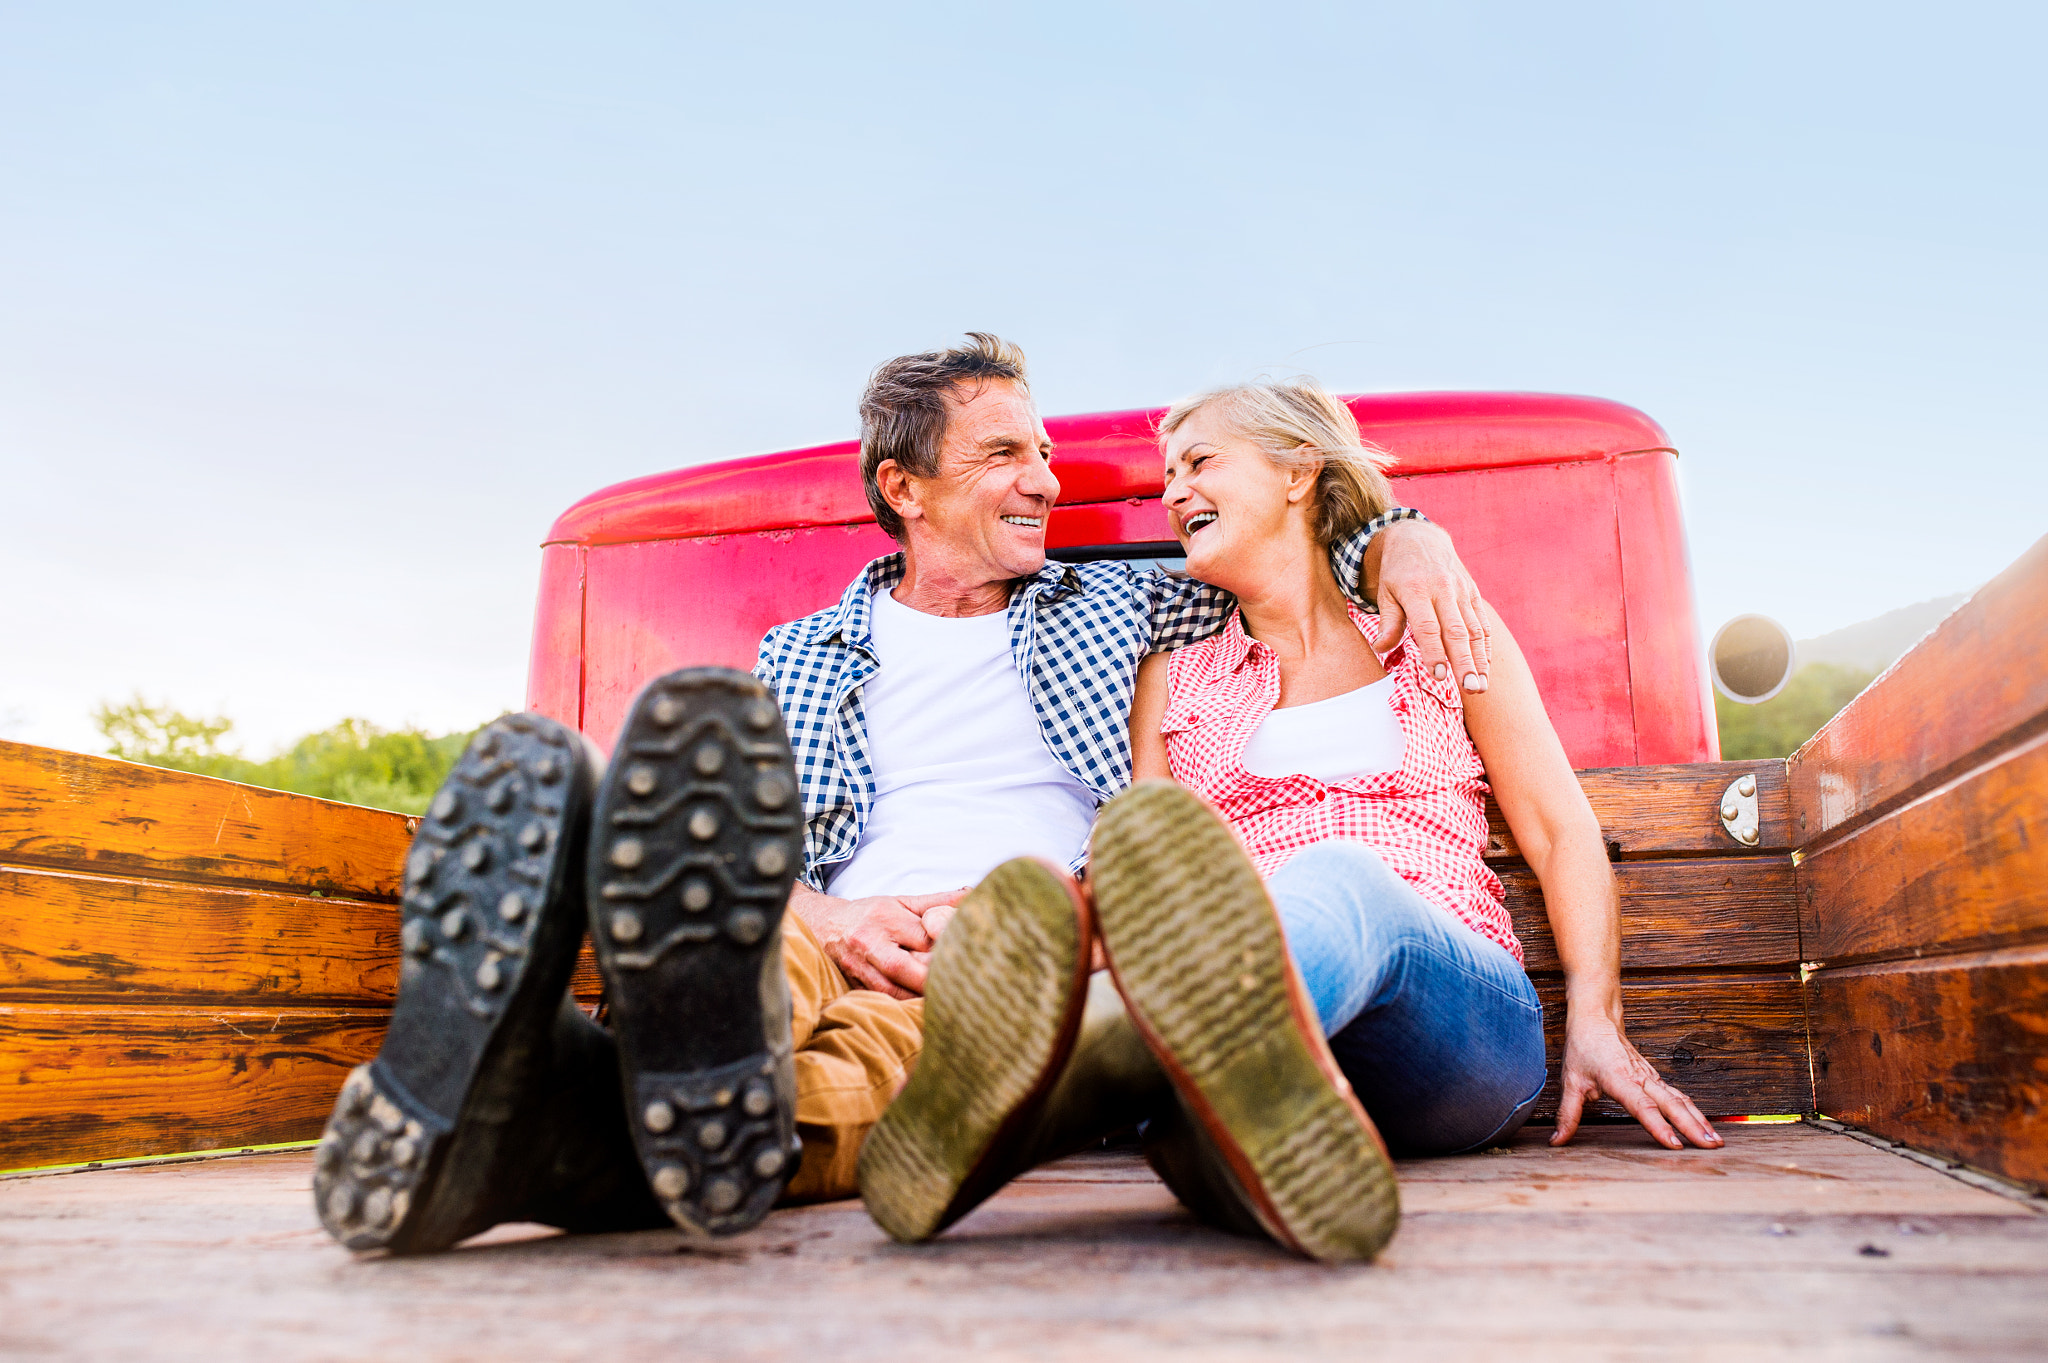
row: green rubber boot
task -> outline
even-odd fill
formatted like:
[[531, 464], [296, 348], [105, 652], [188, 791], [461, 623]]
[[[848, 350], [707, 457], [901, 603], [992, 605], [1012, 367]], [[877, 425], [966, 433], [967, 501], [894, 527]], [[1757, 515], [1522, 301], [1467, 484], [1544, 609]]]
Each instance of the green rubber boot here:
[[1104, 947], [1133, 1021], [1168, 1075], [1187, 1114], [1210, 1141], [1264, 1232], [1297, 1253], [1323, 1261], [1370, 1259], [1391, 1239], [1399, 1220], [1397, 1183], [1384, 1144], [1335, 1063], [1287, 952], [1281, 924], [1261, 879], [1230, 828], [1198, 797], [1170, 781], [1140, 783], [1107, 804], [1092, 834], [1091, 886]]
[[1092, 945], [1084, 902], [1070, 878], [1044, 862], [1020, 858], [997, 868], [964, 900], [940, 939], [927, 984], [924, 1047], [908, 1082], [863, 1144], [858, 1178], [868, 1212], [895, 1239], [912, 1242], [928, 1239], [972, 1210], [1017, 1175], [1151, 1115], [1172, 1095], [1106, 978], [1091, 988], [1088, 970]]

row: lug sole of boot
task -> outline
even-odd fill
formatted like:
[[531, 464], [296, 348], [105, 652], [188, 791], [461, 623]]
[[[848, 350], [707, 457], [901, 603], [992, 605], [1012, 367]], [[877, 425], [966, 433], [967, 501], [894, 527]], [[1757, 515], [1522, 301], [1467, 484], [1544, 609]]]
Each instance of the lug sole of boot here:
[[694, 668], [658, 678], [637, 697], [620, 737], [593, 815], [588, 894], [593, 944], [607, 983], [610, 1017], [619, 1041], [629, 1124], [649, 1183], [676, 1226], [697, 1234], [732, 1234], [757, 1224], [773, 1205], [797, 1164], [793, 1072], [785, 1019], [768, 1017], [780, 997], [763, 972], [781, 972], [781, 920], [803, 854], [801, 809], [791, 752], [774, 699], [755, 678], [729, 668]]
[[349, 1074], [316, 1151], [315, 1203], [325, 1229], [350, 1250], [430, 1251], [476, 1232], [505, 1125], [532, 1079], [570, 975], [583, 925], [580, 865], [592, 779], [581, 737], [538, 715], [511, 715], [493, 722], [471, 743], [422, 816], [406, 864], [401, 920], [401, 979], [390, 1026], [378, 1057]]
[[907, 1243], [929, 1239], [996, 1191], [1006, 1145], [1029, 1128], [1075, 1042], [1087, 997], [1088, 957], [1084, 907], [1065, 876], [1043, 862], [1022, 857], [997, 867], [961, 903], [940, 939], [927, 981], [923, 1047], [906, 1085], [864, 1141], [858, 1164], [858, 1182], [869, 1214], [893, 1238]]
[[1268, 1229], [1280, 1243], [1317, 1260], [1371, 1259], [1395, 1233], [1400, 1215], [1396, 1180], [1383, 1143], [1336, 1067], [1292, 969], [1278, 917], [1258, 875], [1227, 825], [1200, 799], [1170, 782], [1144, 782], [1107, 806], [1092, 835], [1091, 884], [1105, 949], [1131, 1012], [1189, 1107], [1223, 1154]]

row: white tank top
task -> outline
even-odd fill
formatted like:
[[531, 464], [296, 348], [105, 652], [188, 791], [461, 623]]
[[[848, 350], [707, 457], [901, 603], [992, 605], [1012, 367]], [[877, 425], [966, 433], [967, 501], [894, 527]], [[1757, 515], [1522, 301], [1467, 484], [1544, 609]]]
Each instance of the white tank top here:
[[872, 601], [871, 634], [880, 669], [863, 683], [861, 695], [876, 796], [854, 854], [829, 874], [828, 893], [844, 898], [946, 891], [975, 884], [1000, 862], [1019, 855], [1037, 855], [1063, 867], [1081, 854], [1097, 809], [1093, 794], [1051, 755], [1011, 650], [1007, 611], [962, 618], [924, 614], [881, 592]]
[[1304, 705], [1272, 710], [1246, 743], [1242, 765], [1253, 775], [1270, 778], [1304, 775], [1329, 784], [1400, 768], [1405, 755], [1405, 736], [1389, 705], [1394, 679], [1390, 676], [1353, 691]]

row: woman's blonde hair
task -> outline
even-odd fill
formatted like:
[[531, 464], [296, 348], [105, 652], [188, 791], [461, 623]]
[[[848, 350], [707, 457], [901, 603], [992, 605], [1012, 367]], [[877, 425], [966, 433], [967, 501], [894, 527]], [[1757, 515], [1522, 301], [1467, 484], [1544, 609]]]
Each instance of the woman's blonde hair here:
[[1312, 531], [1324, 547], [1349, 535], [1389, 508], [1392, 498], [1384, 467], [1394, 461], [1391, 455], [1363, 441], [1351, 410], [1310, 377], [1286, 380], [1261, 380], [1216, 388], [1176, 402], [1158, 423], [1158, 436], [1162, 449], [1168, 436], [1199, 411], [1209, 411], [1229, 433], [1252, 442], [1275, 466], [1293, 472], [1322, 464], [1315, 486]]

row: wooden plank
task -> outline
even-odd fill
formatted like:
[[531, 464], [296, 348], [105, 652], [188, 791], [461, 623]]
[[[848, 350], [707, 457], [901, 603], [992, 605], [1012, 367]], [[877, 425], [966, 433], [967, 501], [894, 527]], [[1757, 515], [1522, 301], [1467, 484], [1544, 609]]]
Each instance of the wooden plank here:
[[1428, 1187], [1500, 1188], [1504, 1185], [1531, 1189], [1530, 1180], [1595, 1193], [1603, 1189], [1615, 1195], [1600, 1211], [1670, 1204], [1685, 1200], [1683, 1189], [1771, 1188], [1784, 1199], [1783, 1211], [1823, 1186], [1841, 1194], [1851, 1185], [1871, 1211], [1912, 1212], [2031, 1217], [2028, 1207], [1935, 1172], [1918, 1163], [1852, 1138], [1824, 1139], [1835, 1134], [1808, 1123], [1728, 1124], [1721, 1127], [1726, 1146], [1704, 1159], [1691, 1152], [1673, 1152], [1644, 1139], [1628, 1127], [1601, 1126], [1564, 1147], [1513, 1145], [1507, 1152], [1516, 1158], [1475, 1159], [1458, 1155], [1397, 1160], [1404, 1211], [1415, 1210], [1419, 1201], [1410, 1192]]
[[[1608, 768], [1576, 773], [1601, 826], [1611, 857], [1616, 859], [1691, 854], [1738, 854], [1788, 850], [1795, 845], [1783, 760], [1764, 760]], [[1745, 774], [1756, 778], [1761, 840], [1755, 847], [1745, 847], [1726, 832], [1719, 819], [1722, 796], [1729, 785]], [[1488, 862], [1519, 861], [1521, 854], [1494, 800], [1487, 800]]]
[[1863, 827], [1805, 859], [1796, 872], [1808, 955], [1827, 962], [1990, 949], [2048, 935], [2048, 736], [2044, 734]]
[[[1618, 863], [1614, 869], [1621, 901], [1623, 969], [1694, 969], [1716, 967], [1795, 965], [1800, 958], [1794, 871], [1788, 856], [1745, 856]], [[1529, 972], [1539, 974], [1561, 970], [1538, 882], [1533, 872], [1520, 865], [1498, 868]]]
[[[237, 1006], [389, 1008], [397, 987], [399, 915], [394, 904], [0, 866], [0, 1000], [20, 1002], [115, 1002]], [[585, 1003], [595, 1002], [603, 985], [586, 939], [581, 946], [571, 988]]]
[[2048, 1188], [2048, 946], [2036, 945], [1998, 951], [1817, 971], [1810, 979], [1814, 1024], [1816, 1102], [1822, 1112], [1892, 1139], [2042, 1188]]
[[0, 1168], [222, 1148], [316, 1138], [348, 1069], [375, 1054], [388, 1016], [383, 1010], [280, 1010], [0, 1005]]
[[1941, 624], [1789, 759], [1791, 798], [1800, 846], [1949, 775], [1954, 766], [1993, 745], [2029, 736], [2021, 731], [2048, 718], [2048, 669], [2042, 651], [2048, 636], [2048, 538], [2043, 538]]
[[[1624, 1019], [1630, 1039], [1669, 1081], [1684, 1090], [1709, 1116], [1809, 1112], [1813, 1104], [1802, 988], [1796, 974], [1624, 976]], [[1536, 981], [1544, 1009], [1551, 1075], [1532, 1119], [1549, 1121], [1556, 1113], [1565, 1016], [1562, 983], [1553, 979]], [[1631, 1120], [1624, 1108], [1604, 1098], [1588, 1109], [1594, 1118]]]
[[231, 1005], [241, 1007], [390, 1007], [397, 984], [399, 915], [395, 905], [198, 885], [0, 867], [0, 999], [21, 1002], [101, 1001]]
[[579, 1001], [587, 1006], [596, 1004], [603, 992], [604, 984], [587, 937], [580, 945], [577, 963], [571, 977], [570, 990]]
[[360, 899], [397, 899], [410, 832], [406, 816], [106, 758], [0, 741], [0, 863], [212, 884], [311, 891]]

